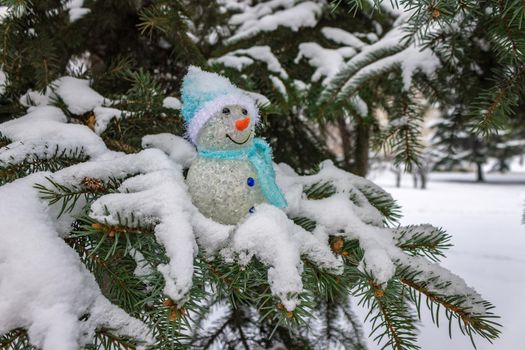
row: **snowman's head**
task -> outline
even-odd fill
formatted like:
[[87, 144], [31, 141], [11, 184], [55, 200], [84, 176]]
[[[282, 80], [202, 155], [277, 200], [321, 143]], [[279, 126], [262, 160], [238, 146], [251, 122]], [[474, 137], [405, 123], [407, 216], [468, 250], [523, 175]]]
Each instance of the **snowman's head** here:
[[214, 113], [212, 117], [208, 120], [199, 132], [197, 137], [196, 144], [199, 149], [214, 150], [234, 150], [244, 148], [250, 145], [254, 137], [254, 116], [250, 116], [247, 109], [240, 105], [225, 105], [223, 108]]

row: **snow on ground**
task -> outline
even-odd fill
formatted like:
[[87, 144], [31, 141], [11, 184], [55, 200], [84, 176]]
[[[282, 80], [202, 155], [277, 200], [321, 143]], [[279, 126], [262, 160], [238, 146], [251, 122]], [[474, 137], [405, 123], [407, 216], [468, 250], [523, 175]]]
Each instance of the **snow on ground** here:
[[[413, 189], [410, 175], [403, 178], [402, 188], [395, 188], [394, 173], [383, 173], [370, 178], [375, 182], [385, 188], [402, 205], [404, 217], [401, 221], [402, 225], [423, 223], [427, 222], [445, 228], [452, 236], [453, 246], [441, 264], [464, 278], [473, 287], [496, 306], [495, 312], [502, 317], [503, 331], [502, 337], [492, 345], [479, 338], [476, 343], [478, 350], [512, 350], [523, 349], [522, 333], [525, 323], [522, 316], [525, 312], [525, 301], [522, 294], [525, 289], [525, 226], [521, 222], [525, 201], [525, 172], [504, 175], [496, 174], [487, 174], [487, 183], [483, 184], [472, 182], [474, 174], [447, 173], [431, 174], [427, 190]], [[465, 350], [472, 349], [469, 338], [461, 335], [456, 322], [453, 326], [452, 341], [448, 336], [448, 325], [442, 317], [440, 329], [434, 326], [428, 312], [423, 312], [423, 326], [420, 333], [420, 345], [423, 350]], [[375, 350], [381, 348], [369, 341], [369, 350]], [[369, 334], [370, 326], [365, 323], [365, 334]], [[365, 315], [364, 310], [358, 310], [361, 317]]]

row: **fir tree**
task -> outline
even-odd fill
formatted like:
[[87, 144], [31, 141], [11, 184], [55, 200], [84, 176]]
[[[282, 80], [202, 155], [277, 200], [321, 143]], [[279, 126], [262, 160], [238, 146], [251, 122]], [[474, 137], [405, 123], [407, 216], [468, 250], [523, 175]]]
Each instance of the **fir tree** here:
[[[380, 15], [373, 21], [360, 11], [357, 29], [343, 24], [349, 15], [341, 9], [332, 14], [323, 2], [274, 2], [270, 12], [255, 19], [300, 11], [314, 25], [300, 25], [297, 41], [291, 40], [294, 29], [285, 23], [274, 30], [246, 33], [233, 11], [253, 19], [255, 5], [240, 3], [137, 1], [87, 1], [83, 4], [51, 1], [8, 1], [9, 11], [0, 24], [2, 70], [6, 75], [1, 101], [3, 122], [0, 126], [0, 186], [3, 223], [0, 238], [7, 251], [1, 260], [14, 268], [6, 284], [0, 284], [4, 303], [0, 303], [0, 346], [9, 349], [68, 349], [82, 346], [88, 349], [131, 349], [143, 346], [160, 349], [270, 347], [279, 342], [291, 349], [338, 347], [364, 349], [363, 335], [350, 306], [350, 299], [368, 307], [376, 341], [394, 349], [417, 349], [417, 320], [424, 299], [437, 324], [441, 307], [449, 324], [457, 322], [463, 335], [493, 340], [500, 334], [493, 307], [460, 279], [438, 265], [451, 240], [443, 230], [427, 225], [402, 227], [397, 224], [401, 211], [391, 196], [370, 181], [336, 168], [329, 160], [315, 166], [330, 153], [322, 139], [330, 122], [365, 139], [342, 163], [355, 170], [367, 161], [371, 130], [384, 136], [400, 163], [414, 164], [417, 157], [420, 108], [413, 103], [416, 91], [411, 78], [424, 81], [429, 77], [404, 74], [398, 54], [409, 47], [405, 43], [379, 49], [373, 43], [388, 41], [387, 31], [395, 30], [394, 15]], [[192, 148], [179, 136], [185, 133], [177, 97], [181, 79], [189, 64], [220, 68], [246, 90], [267, 96], [271, 104], [261, 107], [266, 120], [262, 130], [274, 146], [276, 160], [288, 162], [304, 176], [281, 164], [278, 176], [291, 184], [287, 191], [295, 191], [302, 210], [274, 214], [287, 225], [272, 225], [264, 242], [270, 245], [278, 237], [293, 237], [300, 243], [283, 246], [297, 257], [297, 266], [279, 265], [257, 250], [248, 262], [229, 240], [232, 229], [198, 215], [184, 189], [184, 171], [191, 160]], [[313, 80], [317, 66], [305, 65], [305, 38], [310, 36], [343, 56], [355, 54], [331, 80], [323, 73]], [[350, 32], [366, 31], [360, 48], [331, 41], [323, 28], [336, 25]], [[278, 294], [269, 269], [300, 284], [300, 292]], [[384, 79], [372, 79], [367, 68], [382, 59], [393, 63], [378, 72], [392, 72], [392, 83], [382, 87]], [[391, 111], [391, 121], [385, 130], [376, 130], [372, 109], [379, 106]], [[243, 57], [242, 74], [225, 63], [224, 56]], [[303, 59], [295, 61], [302, 49]], [[297, 300], [295, 308], [286, 303]], [[42, 279], [48, 282], [33, 288]], [[246, 224], [245, 231], [256, 229]]]

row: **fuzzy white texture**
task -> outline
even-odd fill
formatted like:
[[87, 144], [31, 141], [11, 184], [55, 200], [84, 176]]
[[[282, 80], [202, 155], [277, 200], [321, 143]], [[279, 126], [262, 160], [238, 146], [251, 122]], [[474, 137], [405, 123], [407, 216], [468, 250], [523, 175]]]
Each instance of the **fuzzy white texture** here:
[[[414, 73], [420, 71], [430, 77], [431, 77], [440, 65], [438, 57], [429, 49], [422, 48], [414, 44], [410, 44], [407, 48], [403, 40], [406, 32], [404, 30], [404, 22], [401, 21], [399, 24], [387, 33], [379, 40], [370, 45], [363, 46], [360, 52], [347, 61], [340, 69], [347, 67], [358, 67], [367, 60], [370, 55], [381, 50], [400, 50], [396, 53], [385, 57], [365, 66], [357, 71], [345, 84], [342, 89], [343, 91], [354, 88], [359, 84], [363, 77], [372, 72], [381, 71], [388, 71], [393, 67], [399, 67], [402, 72], [403, 88], [406, 90], [410, 88]], [[334, 77], [324, 82], [329, 86]]]
[[[171, 262], [161, 265], [156, 268], [163, 274], [165, 280], [164, 293], [178, 302], [183, 302], [187, 296], [192, 284], [193, 268], [193, 259], [198, 250], [191, 223], [191, 199], [188, 195], [182, 174], [182, 168], [178, 169], [174, 166], [169, 168], [131, 178], [124, 181], [120, 187], [121, 193], [109, 194], [95, 201], [91, 207], [92, 211], [91, 216], [99, 221], [114, 224], [119, 224], [118, 213], [124, 217], [135, 217], [146, 223], [156, 224], [155, 229], [155, 234], [160, 243], [164, 245]], [[106, 207], [113, 214], [107, 216]]]
[[68, 76], [64, 76], [54, 81], [45, 89], [44, 93], [37, 92], [29, 89], [28, 92], [20, 97], [21, 104], [27, 107], [32, 106], [41, 106], [51, 104], [53, 99], [59, 97], [64, 101], [71, 113], [79, 115], [92, 111], [97, 107], [111, 103], [111, 100], [105, 98], [90, 87], [90, 82], [84, 79], [80, 79]]
[[263, 204], [256, 207], [255, 213], [247, 218], [237, 229], [233, 238], [231, 249], [237, 252], [239, 263], [247, 265], [254, 255], [269, 266], [268, 273], [268, 281], [273, 294], [280, 298], [287, 310], [293, 310], [297, 304], [297, 296], [302, 290], [301, 275], [303, 268], [299, 252], [299, 241], [293, 239], [289, 232], [294, 229], [293, 224], [282, 211], [268, 204]]
[[357, 94], [353, 96], [352, 97], [350, 101], [353, 107], [357, 112], [360, 116], [366, 117], [368, 114], [369, 110], [368, 106], [364, 100], [358, 95]]
[[197, 153], [193, 145], [183, 138], [169, 133], [160, 133], [162, 134], [148, 135], [144, 136], [142, 140], [142, 148], [158, 148], [164, 152], [175, 162], [181, 165], [185, 168], [188, 168], [196, 157]]
[[232, 51], [221, 57], [210, 59], [210, 63], [219, 63], [231, 68], [234, 68], [240, 71], [244, 68], [254, 63], [254, 61], [260, 61], [265, 63], [269, 71], [277, 74], [283, 79], [287, 79], [288, 75], [275, 55], [274, 55], [269, 46], [254, 46], [246, 49], [240, 49]]
[[261, 107], [263, 106], [267, 106], [271, 104], [271, 101], [265, 96], [259, 93], [254, 92], [240, 89], [242, 90], [241, 91], [253, 99], [256, 103], [256, 105]]
[[107, 151], [104, 142], [87, 127], [79, 124], [67, 124], [67, 118], [59, 108], [48, 106], [31, 107], [25, 116], [0, 124], [0, 133], [14, 142], [0, 149], [0, 163], [17, 163], [21, 161], [29, 154], [34, 154], [43, 158], [48, 158], [53, 156], [56, 150], [60, 151], [65, 150], [83, 150], [84, 153], [94, 158], [101, 156]]
[[3, 95], [5, 92], [5, 90], [7, 82], [7, 76], [1, 67], [0, 68], [0, 95]]
[[353, 34], [339, 28], [327, 27], [322, 27], [321, 32], [326, 38], [331, 40], [336, 43], [355, 48], [360, 49], [368, 45], [354, 35]]
[[107, 102], [107, 101], [104, 97], [94, 90], [90, 88], [90, 84], [88, 80], [69, 77], [63, 77], [58, 79], [51, 84], [54, 88], [55, 93], [63, 99], [71, 113], [79, 115], [93, 110], [95, 107], [100, 106]]
[[164, 98], [163, 103], [163, 107], [166, 108], [178, 110], [180, 110], [182, 105], [181, 104], [180, 100], [174, 97], [169, 96], [169, 97]]
[[286, 87], [280, 78], [276, 76], [272, 75], [269, 76], [269, 77], [272, 82], [273, 86], [277, 89], [285, 99], [286, 100], [288, 99], [288, 95], [287, 92]]
[[[132, 336], [150, 343], [152, 339], [148, 334], [148, 328], [140, 321], [131, 317], [104, 298], [94, 278], [80, 261], [77, 253], [61, 239], [55, 229], [55, 215], [49, 215], [47, 204], [39, 200], [37, 191], [32, 187], [34, 183], [46, 183], [45, 176], [50, 173], [37, 173], [0, 187], [0, 243], [0, 334], [4, 334], [12, 329], [21, 328], [27, 329], [32, 344], [44, 350], [70, 350], [77, 349], [91, 340], [97, 327], [105, 327], [115, 329], [117, 333]], [[84, 314], [91, 314], [85, 322], [79, 320]]]
[[[187, 126], [187, 134], [190, 140], [195, 144], [199, 132], [206, 122], [212, 117], [214, 113], [221, 110], [224, 106], [233, 105], [240, 105], [246, 108], [250, 117], [256, 125], [259, 121], [259, 112], [254, 100], [246, 94], [240, 93], [235, 94], [230, 94], [218, 97], [208, 102], [204, 103], [198, 111], [192, 118], [190, 122]], [[213, 85], [213, 82], [209, 83]]]
[[88, 8], [82, 7], [84, 3], [84, 0], [70, 0], [66, 2], [65, 7], [70, 10], [69, 11], [69, 18], [71, 23], [76, 21], [81, 18], [87, 14], [92, 11]]
[[297, 63], [303, 58], [305, 58], [311, 66], [316, 68], [311, 80], [315, 82], [324, 77], [323, 84], [329, 82], [341, 69], [345, 62], [345, 59], [351, 57], [356, 54], [355, 49], [348, 47], [344, 47], [337, 49], [327, 49], [322, 47], [318, 44], [313, 42], [299, 43], [299, 51], [298, 55], [295, 59], [295, 63]]
[[254, 59], [250, 58], [250, 57], [234, 55], [232, 52], [217, 58], [213, 58], [209, 60], [209, 63], [212, 64], [216, 63], [221, 64], [227, 67], [237, 69], [235, 70], [241, 71], [245, 68], [255, 63]]
[[123, 111], [113, 108], [97, 106], [92, 110], [95, 116], [95, 120], [94, 131], [99, 135], [103, 133], [106, 129], [110, 121], [114, 118], [118, 120], [124, 117], [132, 115], [130, 112]]
[[[309, 176], [298, 176], [288, 165], [280, 164], [276, 169], [278, 184], [284, 190], [289, 206], [286, 211], [292, 216], [305, 216], [314, 219], [317, 223], [317, 230], [324, 232], [339, 232], [348, 239], [357, 239], [365, 254], [360, 266], [362, 270], [371, 274], [377, 282], [383, 284], [388, 282], [395, 272], [396, 263], [407, 265], [422, 271], [421, 280], [426, 280], [431, 277], [436, 279], [428, 285], [430, 290], [448, 295], [464, 295], [467, 299], [466, 305], [473, 314], [482, 314], [487, 311], [482, 303], [482, 298], [475, 290], [470, 287], [459, 277], [439, 265], [424, 258], [410, 256], [402, 251], [397, 245], [398, 229], [390, 229], [381, 224], [382, 216], [376, 208], [371, 205], [361, 191], [373, 192], [379, 194], [387, 199], [392, 199], [376, 185], [365, 179], [336, 168], [331, 161], [326, 161], [321, 164], [320, 173]], [[328, 198], [317, 200], [309, 200], [302, 195], [301, 188], [314, 184], [320, 181], [329, 181], [336, 189], [336, 194]], [[424, 225], [414, 228], [420, 231], [432, 232], [432, 226]], [[439, 289], [444, 281], [450, 282], [448, 287]], [[350, 193], [354, 196], [355, 203], [349, 200]], [[410, 231], [415, 227], [409, 227]]]
[[[232, 16], [230, 23], [234, 25], [239, 25], [234, 35], [227, 39], [227, 43], [233, 43], [243, 39], [249, 38], [254, 36], [261, 32], [273, 31], [279, 27], [287, 27], [293, 31], [297, 31], [301, 28], [306, 27], [315, 27], [322, 12], [324, 1], [320, 2], [307, 1], [296, 4], [295, 1], [275, 1], [265, 4], [260, 4], [253, 7], [246, 8], [247, 13], [242, 16]], [[277, 7], [285, 7], [284, 9], [273, 12]]]
[[66, 104], [70, 112], [80, 115], [88, 112], [93, 111], [96, 121], [94, 127], [94, 131], [99, 135], [103, 133], [113, 118], [119, 119], [132, 116], [131, 112], [123, 111], [114, 108], [104, 107], [105, 105], [111, 104], [111, 100], [103, 97], [90, 87], [88, 80], [79, 79], [66, 76], [52, 82], [49, 87], [46, 88], [43, 93], [37, 91], [29, 90], [18, 99], [23, 106], [30, 107], [40, 107], [52, 105], [54, 99], [60, 97]]
[[0, 21], [1, 21], [6, 17], [8, 16], [10, 11], [10, 7], [8, 6], [0, 6]]
[[56, 97], [48, 86], [43, 93], [29, 89], [26, 93], [19, 97], [19, 101], [22, 105], [26, 107], [37, 106], [42, 106], [51, 104], [51, 97]]

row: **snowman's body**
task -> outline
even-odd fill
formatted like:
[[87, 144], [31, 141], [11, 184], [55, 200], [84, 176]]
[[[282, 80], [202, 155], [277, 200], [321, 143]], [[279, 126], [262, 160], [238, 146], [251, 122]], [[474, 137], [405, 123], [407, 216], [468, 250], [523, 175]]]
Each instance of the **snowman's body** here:
[[261, 139], [254, 139], [254, 128], [260, 118], [254, 100], [234, 86], [229, 80], [214, 73], [205, 72], [196, 67], [190, 67], [183, 82], [182, 91], [183, 106], [182, 114], [186, 122], [188, 138], [196, 145], [199, 155], [190, 167], [186, 180], [194, 204], [203, 215], [223, 224], [237, 224], [246, 216], [254, 212], [256, 205], [265, 202], [280, 207], [286, 207], [286, 200], [275, 182], [271, 153], [268, 145]]
[[[245, 156], [238, 159], [223, 159], [203, 156], [199, 154], [198, 158], [193, 162], [189, 170], [186, 181], [194, 204], [204, 215], [224, 224], [235, 224], [252, 211], [254, 206], [265, 201], [258, 182], [256, 170], [249, 160]], [[238, 152], [253, 146], [253, 123], [247, 115], [247, 111], [244, 107], [237, 105], [229, 105], [214, 114], [200, 130], [196, 140], [196, 145], [199, 151], [205, 150], [209, 153], [222, 152]], [[235, 125], [238, 120], [245, 122], [242, 126]]]
[[193, 202], [204, 215], [224, 224], [235, 224], [252, 211], [255, 205], [264, 202], [264, 198], [257, 180], [256, 171], [251, 163], [246, 159], [214, 159], [199, 157], [192, 163], [187, 176], [187, 183]]

